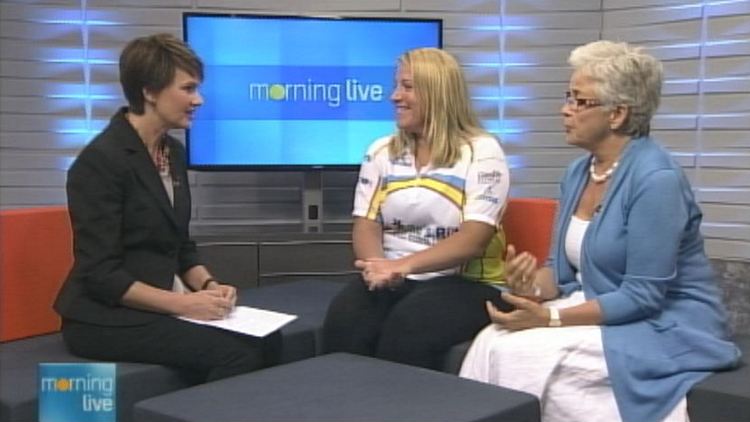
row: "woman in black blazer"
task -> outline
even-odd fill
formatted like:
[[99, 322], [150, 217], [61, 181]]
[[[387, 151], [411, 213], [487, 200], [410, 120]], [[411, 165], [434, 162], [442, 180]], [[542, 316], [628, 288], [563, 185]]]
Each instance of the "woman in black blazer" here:
[[[131, 40], [120, 56], [120, 80], [129, 106], [118, 111], [109, 124], [80, 154], [69, 170], [67, 185], [68, 205], [73, 226], [75, 263], [55, 303], [55, 308], [63, 318], [63, 335], [66, 345], [75, 354], [92, 359], [154, 363], [189, 369], [205, 380], [214, 380], [268, 366], [278, 355], [280, 335], [257, 339], [183, 321], [175, 316], [207, 320], [223, 318], [233, 309], [236, 298], [235, 287], [217, 281], [200, 262], [195, 245], [188, 233], [191, 205], [183, 146], [166, 132], [170, 129], [184, 129], [190, 126], [194, 112], [203, 100], [197, 89], [203, 77], [203, 64], [189, 47], [172, 35], [160, 34]], [[173, 287], [186, 285], [190, 292], [184, 293]]]

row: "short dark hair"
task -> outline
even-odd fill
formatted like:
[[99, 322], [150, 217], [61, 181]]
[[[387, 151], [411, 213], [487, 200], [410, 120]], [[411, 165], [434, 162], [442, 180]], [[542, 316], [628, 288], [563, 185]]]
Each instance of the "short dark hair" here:
[[168, 86], [173, 81], [177, 69], [183, 70], [191, 76], [203, 80], [203, 64], [194, 51], [181, 40], [170, 34], [163, 33], [134, 39], [124, 48], [120, 56], [119, 63], [120, 82], [125, 96], [129, 104], [129, 111], [139, 115], [145, 112], [144, 104], [145, 100], [143, 93], [144, 89], [156, 93]]

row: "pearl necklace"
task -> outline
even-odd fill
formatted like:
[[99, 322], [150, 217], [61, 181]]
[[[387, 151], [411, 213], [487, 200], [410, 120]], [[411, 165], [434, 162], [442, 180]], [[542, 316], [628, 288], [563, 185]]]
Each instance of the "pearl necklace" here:
[[592, 155], [591, 163], [589, 168], [590, 178], [596, 183], [602, 183], [609, 179], [619, 164], [619, 160], [615, 161], [602, 175], [598, 175], [595, 170], [596, 159]]

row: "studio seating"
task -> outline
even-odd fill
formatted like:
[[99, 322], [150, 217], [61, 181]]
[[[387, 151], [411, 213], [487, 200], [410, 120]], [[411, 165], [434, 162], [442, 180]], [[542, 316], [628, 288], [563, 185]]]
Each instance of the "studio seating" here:
[[0, 343], [38, 335], [56, 332], [60, 329], [60, 319], [52, 307], [59, 288], [73, 263], [72, 240], [72, 233], [66, 206], [36, 208], [0, 211]]
[[548, 256], [554, 228], [554, 222], [557, 210], [557, 201], [545, 198], [511, 198], [508, 203], [507, 208], [502, 218], [502, 224], [506, 237], [506, 242], [515, 246], [517, 252], [527, 251], [536, 257], [539, 265], [543, 265]]
[[[86, 362], [87, 360], [73, 356], [66, 350], [59, 332], [61, 320], [52, 307], [58, 291], [72, 265], [72, 233], [67, 208], [62, 206], [0, 211], [0, 234], [2, 263], [0, 267], [0, 376], [0, 422], [24, 422], [38, 420], [37, 386], [37, 364], [44, 362]], [[177, 371], [158, 365], [119, 363], [117, 367], [118, 421], [125, 422], [130, 421], [133, 404], [146, 398], [189, 386], [194, 384]]]
[[[277, 404], [281, 413], [314, 407], [321, 395], [336, 394], [329, 410], [343, 420], [355, 410], [364, 411], [368, 421], [389, 420], [385, 411], [377, 413], [377, 407], [384, 405], [379, 395], [367, 397], [392, 387], [400, 391], [398, 410], [415, 408], [430, 420], [491, 420], [501, 414], [508, 420], [538, 420], [528, 412], [528, 396], [491, 386], [476, 391], [475, 383], [454, 377], [470, 343], [453, 347], [446, 360], [445, 374], [341, 354], [305, 360], [321, 352], [320, 333], [328, 304], [343, 286], [340, 282], [312, 279], [240, 291], [238, 300], [240, 304], [297, 314], [299, 318], [281, 330], [285, 346], [280, 361], [289, 364], [237, 377], [248, 384], [246, 391], [261, 392], [263, 414], [272, 416]], [[43, 362], [85, 362], [68, 353], [59, 334], [59, 318], [50, 307], [72, 263], [72, 242], [69, 218], [65, 207], [41, 207], [32, 209], [0, 211], [0, 422], [37, 421], [37, 364]], [[191, 405], [212, 406], [207, 397], [222, 391], [228, 384], [198, 386], [178, 371], [157, 365], [117, 363], [117, 421], [150, 420], [211, 420], [215, 419], [176, 419], [174, 392], [188, 388], [186, 395], [178, 397]], [[692, 422], [738, 420], [737, 416], [750, 414], [750, 370], [746, 363], [742, 368], [713, 375], [695, 387], [687, 398]], [[547, 251], [555, 208], [555, 201], [520, 198], [511, 200], [504, 221], [507, 238], [520, 250], [530, 250], [542, 262]], [[418, 391], [411, 395], [400, 387], [431, 385], [431, 391], [456, 397], [458, 408], [470, 407], [473, 399], [490, 393], [489, 407], [486, 419], [479, 419], [472, 412], [453, 418], [447, 409], [454, 402], [437, 400], [433, 394], [428, 396], [437, 413], [430, 413], [423, 405], [428, 399]], [[750, 351], [750, 338], [737, 338], [747, 361]], [[215, 409], [231, 416], [235, 410], [215, 405]], [[300, 373], [306, 374], [305, 383], [293, 388]], [[229, 404], [242, 408], [248, 395]], [[133, 415], [135, 403], [144, 401], [137, 416]], [[363, 385], [351, 381], [359, 378], [371, 380]], [[209, 408], [197, 406], [195, 410], [199, 416]], [[206, 393], [198, 400], [193, 400], [195, 392]], [[393, 374], [386, 383], [380, 374]], [[164, 400], [154, 398], [165, 393]]]
[[[73, 262], [71, 225], [66, 207], [56, 206], [0, 211], [0, 234], [2, 259], [0, 288], [0, 422], [23, 422], [37, 420], [38, 408], [37, 364], [45, 362], [86, 362], [89, 361], [72, 355], [65, 349], [60, 332], [60, 318], [52, 308], [55, 297]], [[281, 361], [285, 363], [314, 356], [319, 352], [320, 329], [329, 302], [343, 285], [332, 281], [307, 281], [276, 285], [240, 292], [238, 303], [296, 314], [300, 317], [282, 329], [284, 344]], [[179, 371], [159, 365], [124, 363], [117, 364], [117, 421], [122, 422], [132, 421], [133, 405], [140, 400], [195, 385], [194, 381]]]

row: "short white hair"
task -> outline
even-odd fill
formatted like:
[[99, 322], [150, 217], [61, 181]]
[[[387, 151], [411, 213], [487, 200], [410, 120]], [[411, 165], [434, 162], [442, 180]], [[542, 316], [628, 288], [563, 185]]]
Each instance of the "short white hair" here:
[[580, 71], [596, 81], [596, 90], [598, 99], [607, 106], [625, 105], [629, 106], [629, 116], [620, 131], [635, 138], [648, 135], [652, 118], [659, 106], [663, 77], [663, 67], [660, 61], [643, 51], [643, 48], [634, 46], [627, 43], [602, 40], [586, 44], [571, 51], [568, 61], [575, 71]]

